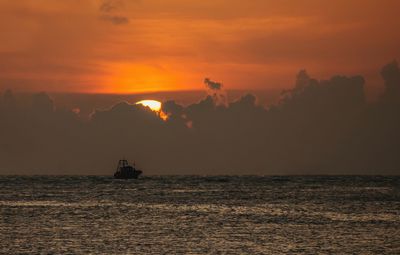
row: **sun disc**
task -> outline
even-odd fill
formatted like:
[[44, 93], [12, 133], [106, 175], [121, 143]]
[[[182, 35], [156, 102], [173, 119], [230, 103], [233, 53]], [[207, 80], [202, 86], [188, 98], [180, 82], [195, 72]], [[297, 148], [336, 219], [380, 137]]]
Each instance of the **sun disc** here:
[[161, 104], [162, 106], [161, 102], [154, 100], [143, 100], [136, 102], [136, 104], [140, 104], [144, 106], [148, 107], [152, 110], [158, 112], [162, 111], [161, 110]]

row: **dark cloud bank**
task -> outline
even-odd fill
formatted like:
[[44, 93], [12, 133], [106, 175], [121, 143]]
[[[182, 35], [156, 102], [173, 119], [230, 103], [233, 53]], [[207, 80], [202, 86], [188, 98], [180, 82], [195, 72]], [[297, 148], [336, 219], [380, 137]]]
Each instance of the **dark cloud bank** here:
[[134, 158], [147, 174], [400, 174], [400, 72], [397, 62], [385, 66], [381, 72], [386, 90], [378, 102], [366, 103], [364, 95], [364, 79], [360, 76], [349, 77], [335, 76], [328, 80], [318, 81], [310, 77], [306, 71], [300, 71], [293, 89], [282, 93], [281, 101], [267, 109], [258, 105], [255, 97], [249, 94], [230, 104], [220, 104], [216, 102], [222, 85], [207, 79], [205, 83], [213, 93], [197, 103], [186, 106], [179, 105], [174, 101], [163, 102], [164, 111], [170, 116], [166, 123], [147, 108], [122, 102], [115, 105], [109, 110], [95, 111], [89, 120], [81, 119], [78, 114], [70, 110], [55, 109], [52, 99], [45, 92], [34, 95], [28, 108], [16, 100], [11, 91], [4, 92], [1, 99], [0, 114], [0, 174], [89, 174], [112, 175], [117, 159], [123, 157]]

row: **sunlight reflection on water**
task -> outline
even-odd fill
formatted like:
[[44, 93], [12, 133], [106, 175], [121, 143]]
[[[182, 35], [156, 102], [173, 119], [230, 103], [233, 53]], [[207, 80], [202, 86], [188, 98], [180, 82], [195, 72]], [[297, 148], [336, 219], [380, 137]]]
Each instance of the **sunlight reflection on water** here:
[[206, 253], [293, 254], [333, 253], [400, 254], [400, 177], [394, 177], [148, 177], [138, 180], [120, 181], [105, 177], [0, 177], [0, 254], [37, 253], [150, 254], [169, 253], [202, 254]]

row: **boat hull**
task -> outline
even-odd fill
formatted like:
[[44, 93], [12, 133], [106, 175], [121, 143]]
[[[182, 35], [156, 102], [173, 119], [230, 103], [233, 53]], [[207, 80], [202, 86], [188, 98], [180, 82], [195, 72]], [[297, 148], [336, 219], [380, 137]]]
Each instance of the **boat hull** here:
[[117, 179], [138, 179], [139, 177], [142, 173], [142, 171], [138, 170], [134, 171], [126, 172], [117, 172], [114, 174], [114, 178]]

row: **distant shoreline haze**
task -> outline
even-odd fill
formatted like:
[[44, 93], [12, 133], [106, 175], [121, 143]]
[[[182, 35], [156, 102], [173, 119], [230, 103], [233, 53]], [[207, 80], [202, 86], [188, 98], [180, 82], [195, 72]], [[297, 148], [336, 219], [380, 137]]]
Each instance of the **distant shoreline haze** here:
[[[206, 91], [178, 92], [166, 92], [130, 95], [48, 94], [44, 92], [31, 94], [14, 92], [10, 90], [3, 91], [0, 101], [0, 174], [99, 175], [111, 175], [115, 169], [117, 160], [123, 157], [135, 162], [147, 175], [179, 174], [192, 175], [300, 175], [349, 174], [400, 175], [400, 158], [397, 153], [400, 143], [400, 72], [397, 61], [393, 61], [381, 69], [383, 91], [377, 100], [370, 102], [365, 95], [365, 79], [361, 76], [344, 76], [338, 75], [326, 80], [315, 80], [303, 69], [298, 74], [291, 90], [247, 93], [240, 91], [231, 91], [220, 82], [208, 78], [204, 80]], [[155, 112], [134, 102], [143, 99], [155, 99], [163, 102], [162, 111], [169, 117], [165, 122]]]

